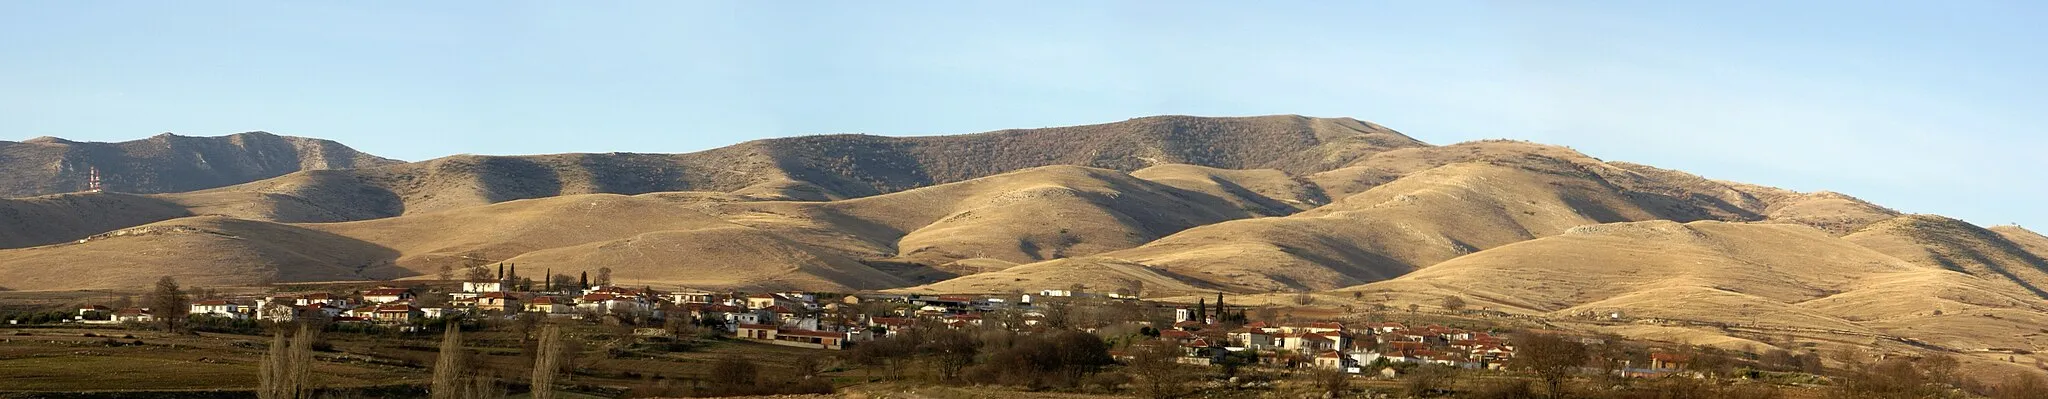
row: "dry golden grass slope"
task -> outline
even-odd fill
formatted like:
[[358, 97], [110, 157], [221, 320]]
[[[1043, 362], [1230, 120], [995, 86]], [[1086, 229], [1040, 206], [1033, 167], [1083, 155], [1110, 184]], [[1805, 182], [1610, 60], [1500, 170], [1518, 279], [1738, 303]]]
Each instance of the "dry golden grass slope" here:
[[137, 289], [163, 275], [175, 276], [192, 285], [250, 285], [263, 283], [432, 277], [442, 265], [457, 266], [468, 262], [465, 257], [516, 263], [529, 276], [548, 270], [569, 274], [609, 267], [622, 282], [709, 287], [838, 290], [890, 288], [909, 283], [845, 257], [687, 209], [673, 196], [634, 196], [591, 194], [516, 201], [448, 211], [356, 222], [289, 225], [216, 216], [177, 219], [98, 235], [83, 242], [0, 251], [0, 279], [21, 282], [15, 289], [56, 290], [100, 288]]
[[2032, 347], [2047, 319], [2039, 297], [2018, 287], [1934, 266], [1914, 264], [1804, 225], [1653, 221], [1581, 227], [1567, 234], [1510, 245], [1448, 261], [1399, 278], [1345, 289], [1400, 301], [1432, 304], [1444, 296], [1461, 296], [1475, 307], [1562, 317], [1620, 312], [1630, 316], [1755, 326], [1772, 329], [1813, 330], [1910, 338], [1957, 349]]
[[113, 193], [77, 193], [15, 199], [0, 199], [0, 248], [16, 248], [65, 242], [108, 231], [191, 215], [187, 210], [177, 205], [148, 197]]
[[2044, 258], [2048, 258], [2048, 237], [2018, 226], [2007, 225], [1991, 227], [1988, 229], [2019, 246], [2028, 252]]
[[613, 269], [614, 281], [621, 284], [708, 289], [845, 291], [882, 289], [908, 285], [905, 280], [846, 257], [753, 228], [735, 224], [697, 229], [657, 231], [620, 239], [530, 252], [507, 260], [527, 270], [554, 270], [567, 272], [605, 267]]
[[[1391, 182], [1356, 181], [1370, 183], [1370, 188], [1327, 205], [1287, 217], [1241, 220], [1197, 227], [1130, 249], [1023, 270], [1082, 265], [1092, 262], [1143, 264], [1157, 272], [1210, 283], [1230, 290], [1256, 292], [1273, 290], [1330, 289], [1396, 277], [1415, 269], [1488, 248], [1556, 234], [1576, 226], [1614, 222], [1652, 220], [1740, 219], [1752, 215], [1740, 209], [1726, 210], [1714, 203], [1701, 205], [1682, 189], [1562, 148], [1515, 142], [1478, 142], [1442, 148], [1448, 158], [1432, 155], [1437, 149], [1398, 150], [1375, 156], [1403, 159], [1387, 165], [1431, 165], [1436, 162], [1408, 160], [1473, 159], [1414, 172], [1386, 171], [1405, 175]], [[1001, 272], [949, 281], [931, 289], [944, 290], [959, 286], [997, 288], [1003, 280], [1030, 286], [1001, 288], [1027, 290], [1051, 288]], [[1378, 176], [1371, 170], [1350, 169], [1347, 173]]]
[[1270, 169], [1248, 170], [1232, 170], [1184, 164], [1166, 164], [1146, 168], [1131, 173], [1132, 176], [1186, 190], [1208, 193], [1230, 200], [1241, 208], [1273, 215], [1289, 214], [1327, 204], [1330, 200], [1319, 186], [1281, 171]]
[[2007, 238], [2008, 236], [1955, 219], [1931, 215], [1906, 215], [1873, 224], [1845, 237], [1849, 241], [1923, 266], [1951, 270], [1971, 275], [1995, 284], [2026, 291], [2042, 300], [2048, 300], [2048, 260]]
[[79, 242], [15, 249], [0, 250], [0, 280], [6, 289], [25, 290], [119, 289], [140, 290], [164, 276], [174, 276], [187, 286], [247, 286], [273, 282], [389, 279], [412, 275], [408, 270], [391, 267], [387, 260], [397, 255], [391, 250], [338, 235], [287, 225], [214, 216], [202, 216], [169, 220], [96, 235]]
[[[1278, 203], [1243, 186], [1271, 187], [1271, 172], [1215, 172], [1210, 184], [1179, 188], [1111, 170], [1070, 166], [1052, 166], [866, 198], [831, 202], [748, 202], [735, 194], [674, 192], [639, 195], [585, 194], [521, 200], [354, 222], [298, 224], [305, 228], [388, 250], [380, 262], [408, 275], [434, 275], [440, 266], [470, 263], [465, 257], [518, 263], [529, 274], [551, 269], [567, 273], [611, 267], [620, 281], [697, 287], [841, 289], [892, 288], [1031, 261], [1092, 254], [1131, 247], [1186, 228], [1227, 220], [1293, 211], [1291, 207], [1247, 209], [1243, 204]], [[211, 200], [248, 193], [209, 191], [161, 196], [197, 209], [248, 218], [276, 218], [281, 210], [296, 210], [303, 218], [328, 208], [301, 199], [329, 197], [318, 195], [262, 194], [273, 203], [295, 207], [247, 207], [245, 202]], [[166, 262], [200, 264], [216, 261], [200, 247], [188, 246], [192, 251], [164, 253]], [[81, 248], [57, 248], [38, 253], [72, 252]], [[1236, 181], [1224, 175], [1245, 175]]]
[[[487, 261], [501, 261], [534, 251], [630, 238], [644, 233], [732, 226], [723, 220], [688, 210], [662, 199], [608, 194], [586, 194], [514, 201], [448, 211], [355, 222], [303, 224], [305, 228], [332, 233], [393, 249], [399, 254], [393, 260], [397, 266], [422, 274], [433, 274], [442, 265], [460, 266], [471, 256]], [[601, 264], [563, 270], [596, 270]], [[528, 269], [529, 274], [539, 275], [539, 269]]]
[[[1018, 263], [1087, 255], [1132, 247], [1187, 228], [1270, 213], [1287, 214], [1292, 208], [1248, 208], [1243, 205], [1275, 202], [1254, 192], [1227, 188], [1241, 187], [1237, 180], [1217, 179], [1224, 183], [1179, 188], [1112, 170], [1072, 166], [1047, 166], [966, 181], [858, 199], [830, 202], [704, 202], [694, 207], [728, 220], [833, 250], [850, 257], [896, 263], [943, 265], [972, 258]], [[1252, 178], [1245, 183], [1262, 184]]]

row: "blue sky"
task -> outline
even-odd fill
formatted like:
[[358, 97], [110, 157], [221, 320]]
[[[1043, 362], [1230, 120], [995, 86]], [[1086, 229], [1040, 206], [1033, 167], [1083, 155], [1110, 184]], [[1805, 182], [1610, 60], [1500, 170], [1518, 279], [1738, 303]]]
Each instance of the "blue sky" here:
[[2043, 72], [2048, 69], [2048, 11], [2027, 2], [1457, 2], [1261, 2], [1257, 8], [1226, 2], [310, 2], [23, 2], [0, 3], [0, 140], [56, 135], [76, 140], [120, 141], [166, 132], [207, 136], [254, 130], [333, 139], [378, 155], [416, 161], [458, 153], [688, 152], [759, 138], [819, 133], [942, 134], [1108, 122], [1155, 114], [1348, 116], [1380, 123], [1434, 144], [1508, 137], [1570, 146], [1598, 157], [1685, 170], [1712, 177], [1792, 188], [1845, 192], [1910, 212], [1946, 214], [1985, 224], [2048, 226], [2048, 186], [2033, 172], [2048, 168]]

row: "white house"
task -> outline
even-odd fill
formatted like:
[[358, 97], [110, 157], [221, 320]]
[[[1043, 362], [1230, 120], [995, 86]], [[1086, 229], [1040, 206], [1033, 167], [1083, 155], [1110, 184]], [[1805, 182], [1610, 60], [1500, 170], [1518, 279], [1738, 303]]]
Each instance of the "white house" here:
[[788, 308], [805, 308], [807, 303], [803, 302], [778, 294], [758, 294], [747, 297], [747, 307], [751, 309], [766, 309], [778, 306]]
[[463, 292], [474, 293], [497, 292], [504, 292], [502, 282], [496, 281], [490, 281], [486, 282], [463, 282]]
[[458, 308], [444, 307], [425, 307], [420, 309], [422, 317], [429, 318], [442, 318], [462, 314], [463, 310]]
[[105, 306], [97, 305], [82, 306], [78, 310], [76, 320], [83, 321], [104, 321], [109, 320], [113, 310]]
[[774, 313], [763, 310], [752, 310], [748, 311], [729, 312], [724, 314], [726, 319], [726, 325], [729, 330], [740, 324], [765, 325], [773, 323], [776, 318]]
[[[1381, 354], [1373, 351], [1352, 351], [1345, 354], [1350, 358], [1353, 365], [1363, 366], [1366, 365], [1371, 365], [1378, 361], [1382, 358]], [[1353, 373], [1357, 373], [1361, 371], [1349, 371]]]
[[206, 316], [236, 319], [246, 318], [241, 305], [226, 300], [214, 299], [195, 302], [190, 305], [189, 314], [195, 316]]
[[710, 304], [714, 294], [710, 292], [698, 291], [682, 291], [670, 293], [670, 300], [677, 304]]
[[155, 321], [149, 310], [144, 308], [126, 308], [115, 312], [112, 316], [112, 321], [116, 323], [147, 323]]
[[410, 289], [396, 288], [380, 288], [363, 293], [363, 301], [371, 303], [390, 303], [410, 299], [414, 296]]
[[347, 307], [347, 299], [337, 295], [323, 292], [305, 294], [294, 299], [296, 306], [311, 306], [317, 304], [322, 304], [333, 307]]

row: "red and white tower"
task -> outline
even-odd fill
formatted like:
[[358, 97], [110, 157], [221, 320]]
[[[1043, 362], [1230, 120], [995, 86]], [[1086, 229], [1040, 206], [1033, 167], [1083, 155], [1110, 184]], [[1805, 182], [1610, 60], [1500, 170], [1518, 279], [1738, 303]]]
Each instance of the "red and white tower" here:
[[101, 182], [101, 178], [96, 167], [89, 167], [88, 192], [98, 193], [103, 191], [103, 187]]

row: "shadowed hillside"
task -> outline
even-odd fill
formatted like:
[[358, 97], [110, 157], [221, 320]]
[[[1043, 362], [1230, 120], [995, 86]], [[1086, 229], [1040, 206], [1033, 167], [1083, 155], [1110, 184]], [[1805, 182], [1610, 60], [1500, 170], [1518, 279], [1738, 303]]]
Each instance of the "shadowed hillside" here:
[[[1072, 165], [1127, 171], [1174, 163], [1233, 169], [1265, 168], [1300, 174], [1330, 169], [1391, 149], [1427, 146], [1381, 126], [1346, 118], [1332, 119], [1285, 116], [1222, 118], [1159, 116], [1098, 125], [999, 131], [955, 136], [893, 137], [862, 135], [830, 135], [761, 140], [700, 152], [684, 154], [568, 154], [525, 156], [455, 156], [417, 163], [346, 172], [347, 178], [311, 179], [298, 175], [217, 190], [291, 195], [302, 190], [362, 191], [365, 197], [395, 198], [401, 206], [393, 209], [380, 202], [365, 210], [325, 208], [333, 215], [389, 215], [428, 212], [521, 199], [592, 193], [635, 194], [684, 191], [725, 192], [751, 199], [819, 201], [862, 197], [984, 177], [1037, 166]], [[251, 210], [251, 214], [288, 213], [283, 211]], [[343, 185], [343, 189], [318, 188], [324, 185]]]
[[2040, 299], [2048, 299], [2048, 260], [1996, 232], [1955, 219], [1930, 215], [1906, 215], [1877, 223], [1843, 238], [1850, 241], [1916, 264], [1964, 273], [1998, 284], [2025, 290]]
[[175, 204], [148, 197], [114, 193], [78, 193], [14, 199], [0, 199], [0, 248], [16, 248], [65, 242], [108, 231], [191, 215], [187, 210]]
[[333, 141], [250, 132], [216, 137], [187, 137], [166, 133], [146, 139], [116, 143], [78, 142], [48, 137], [42, 137], [21, 142], [0, 141], [0, 177], [0, 197], [21, 197], [84, 191], [89, 179], [89, 168], [98, 167], [107, 190], [128, 193], [158, 193], [190, 191], [238, 184], [275, 177], [299, 171], [363, 168], [391, 165], [401, 162], [364, 154]]

